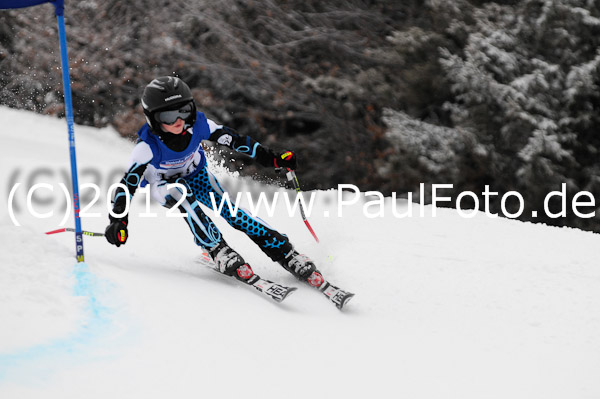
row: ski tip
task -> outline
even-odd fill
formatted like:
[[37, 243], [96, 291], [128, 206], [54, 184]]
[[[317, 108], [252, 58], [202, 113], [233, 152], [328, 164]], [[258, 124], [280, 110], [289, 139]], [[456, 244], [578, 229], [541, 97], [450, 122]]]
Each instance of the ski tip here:
[[285, 287], [287, 288], [286, 293], [276, 302], [281, 302], [291, 294], [298, 289], [295, 287]]
[[353, 298], [355, 294], [351, 293], [347, 293], [337, 305], [336, 303], [337, 308], [340, 310], [342, 310], [349, 301]]

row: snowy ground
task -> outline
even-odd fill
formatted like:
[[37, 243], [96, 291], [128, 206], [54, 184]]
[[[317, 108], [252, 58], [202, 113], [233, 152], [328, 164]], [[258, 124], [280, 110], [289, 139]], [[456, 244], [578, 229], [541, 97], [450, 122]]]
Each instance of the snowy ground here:
[[[227, 238], [261, 276], [300, 288], [282, 304], [271, 302], [254, 291], [212, 271], [198, 263], [200, 253], [183, 221], [164, 217], [163, 209], [151, 207], [160, 217], [140, 217], [146, 207], [141, 197], [133, 204], [128, 245], [114, 248], [100, 238], [85, 238], [86, 265], [77, 265], [73, 257], [74, 237], [70, 232], [47, 237], [43, 232], [57, 228], [65, 205], [58, 183], [68, 181], [68, 153], [65, 121], [0, 107], [0, 167], [2, 171], [0, 230], [0, 398], [177, 398], [200, 397], [288, 398], [355, 397], [546, 399], [600, 398], [600, 301], [599, 234], [479, 216], [464, 220], [452, 209], [439, 210], [435, 219], [427, 207], [425, 217], [393, 218], [389, 202], [385, 218], [365, 218], [361, 202], [345, 209], [343, 217], [336, 217], [336, 191], [319, 192], [310, 220], [322, 243], [316, 244], [298, 216], [289, 217], [284, 206], [278, 207], [273, 218], [261, 214], [270, 224], [289, 235], [297, 248], [314, 258], [327, 278], [357, 294], [342, 313], [317, 292], [300, 284], [264, 256], [246, 237], [215, 218]], [[106, 190], [126, 165], [132, 145], [121, 139], [111, 130], [76, 127], [80, 183], [98, 183], [104, 191], [95, 209], [102, 217], [83, 219], [84, 230], [103, 231], [106, 224]], [[32, 201], [38, 214], [56, 210], [50, 219], [35, 218], [25, 209], [27, 188], [38, 182], [53, 184], [54, 192], [41, 188]], [[22, 184], [14, 193], [14, 216], [21, 227], [16, 227], [8, 214], [8, 196], [17, 182]], [[399, 201], [397, 207], [400, 213], [408, 203]]]

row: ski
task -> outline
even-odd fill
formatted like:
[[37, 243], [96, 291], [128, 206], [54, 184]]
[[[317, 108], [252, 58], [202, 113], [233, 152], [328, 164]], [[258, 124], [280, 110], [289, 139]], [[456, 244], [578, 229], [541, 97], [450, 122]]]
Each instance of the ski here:
[[336, 286], [326, 281], [325, 280], [318, 289], [334, 304], [335, 304], [338, 309], [342, 310], [351, 298], [354, 297], [354, 294], [343, 290]]
[[[260, 277], [259, 275], [253, 272], [252, 276], [247, 279], [239, 279], [232, 276], [232, 278], [245, 284], [253, 287], [262, 294], [278, 302], [281, 302], [288, 296], [298, 288], [294, 287], [288, 287]], [[226, 276], [217, 269], [215, 264], [207, 253], [203, 253], [198, 262], [208, 267], [212, 270], [220, 274]]]
[[263, 278], [262, 278], [255, 273], [250, 279], [241, 281], [253, 287], [258, 291], [263, 294], [271, 298], [277, 302], [281, 302], [290, 294], [298, 288], [294, 287], [287, 287]]
[[[244, 283], [253, 287], [262, 294], [278, 302], [282, 301], [289, 295], [297, 289], [296, 287], [288, 287], [260, 277], [255, 272], [249, 279], [240, 279], [233, 277], [236, 280]], [[355, 294], [344, 290], [324, 280], [317, 289], [322, 292], [325, 297], [339, 309], [342, 310], [348, 302]], [[208, 267], [217, 273], [222, 274], [216, 267], [215, 263], [207, 253], [203, 253], [198, 262]]]

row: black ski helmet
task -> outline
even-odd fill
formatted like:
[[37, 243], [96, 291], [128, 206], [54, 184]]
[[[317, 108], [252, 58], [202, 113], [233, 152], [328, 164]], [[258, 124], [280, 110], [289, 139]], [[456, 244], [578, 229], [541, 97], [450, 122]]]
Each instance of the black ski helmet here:
[[146, 119], [152, 130], [157, 133], [161, 133], [160, 124], [155, 118], [156, 112], [175, 109], [189, 103], [192, 105], [192, 111], [189, 117], [185, 121], [186, 125], [185, 130], [196, 122], [196, 108], [192, 93], [189, 87], [184, 81], [177, 77], [168, 76], [164, 76], [152, 80], [145, 88], [142, 95], [141, 100], [142, 105]]

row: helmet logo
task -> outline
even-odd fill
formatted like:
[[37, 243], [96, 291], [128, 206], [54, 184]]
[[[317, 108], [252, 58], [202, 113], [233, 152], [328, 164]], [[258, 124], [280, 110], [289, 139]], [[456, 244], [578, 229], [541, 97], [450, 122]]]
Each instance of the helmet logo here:
[[158, 89], [164, 91], [165, 89], [160, 80], [156, 79], [155, 79], [150, 82], [147, 87], [149, 88], [153, 88]]
[[155, 79], [150, 82], [147, 87], [152, 88], [158, 89], [162, 91], [165, 91], [166, 89], [165, 85], [170, 83], [173, 82], [173, 85], [175, 89], [178, 87], [179, 83], [179, 79], [174, 77], [167, 77], [166, 81], [165, 83], [164, 78], [159, 78]]
[[165, 98], [165, 100], [163, 101], [167, 102], [175, 99], [182, 98], [182, 95], [181, 94], [178, 94]]

